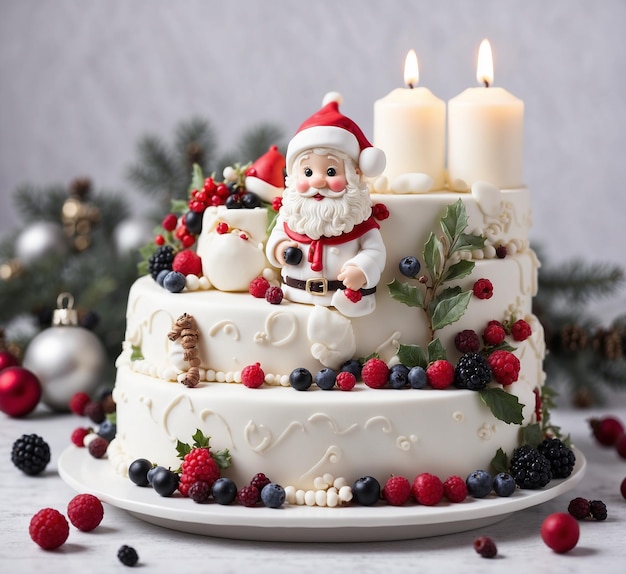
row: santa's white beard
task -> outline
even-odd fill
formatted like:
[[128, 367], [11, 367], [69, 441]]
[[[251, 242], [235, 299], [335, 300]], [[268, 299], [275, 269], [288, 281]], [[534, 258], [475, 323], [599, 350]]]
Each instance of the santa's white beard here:
[[[281, 210], [281, 215], [291, 230], [316, 240], [323, 236], [329, 237], [336, 236], [349, 232], [358, 224], [369, 218], [371, 214], [371, 199], [367, 187], [361, 188], [349, 185], [341, 196], [327, 189], [311, 189], [304, 194], [297, 191], [293, 185], [288, 185], [284, 192]], [[313, 194], [319, 194], [325, 197], [321, 200], [315, 200]]]

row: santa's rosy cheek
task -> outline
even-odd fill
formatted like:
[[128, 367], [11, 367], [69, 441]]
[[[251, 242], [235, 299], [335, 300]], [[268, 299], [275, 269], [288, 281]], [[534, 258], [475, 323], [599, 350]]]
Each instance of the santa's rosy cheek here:
[[298, 178], [295, 185], [296, 189], [299, 193], [303, 193], [308, 191], [310, 186], [308, 180], [305, 178]]
[[331, 191], [336, 192], [340, 192], [344, 190], [346, 186], [346, 181], [344, 177], [333, 177], [328, 179], [328, 186]]

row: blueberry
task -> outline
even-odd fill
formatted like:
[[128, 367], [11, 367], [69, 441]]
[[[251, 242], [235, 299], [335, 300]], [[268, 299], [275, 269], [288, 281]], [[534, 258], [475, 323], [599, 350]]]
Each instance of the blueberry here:
[[212, 490], [211, 492], [214, 499], [218, 504], [225, 505], [231, 504], [237, 496], [237, 487], [233, 480], [225, 477], [219, 477], [212, 486]]
[[493, 489], [498, 496], [503, 497], [507, 497], [513, 494], [516, 488], [516, 483], [514, 478], [508, 473], [503, 472], [496, 475], [493, 481]]
[[400, 364], [396, 364], [391, 367], [389, 375], [389, 379], [388, 383], [390, 388], [397, 389], [401, 389], [406, 387], [408, 383], [409, 368], [404, 365]]
[[198, 235], [202, 231], [203, 213], [191, 211], [190, 209], [185, 215], [184, 219], [186, 228], [188, 229], [191, 234]]
[[426, 371], [423, 367], [419, 366], [415, 366], [410, 369], [407, 377], [409, 385], [414, 389], [421, 389], [425, 387], [427, 383]]
[[116, 433], [116, 424], [106, 418], [100, 425], [97, 432], [98, 436], [105, 438], [108, 442], [112, 441], [115, 437]]
[[152, 463], [149, 460], [142, 458], [134, 460], [129, 466], [128, 471], [128, 476], [133, 483], [139, 486], [149, 486], [148, 474], [153, 467]]
[[317, 372], [315, 378], [315, 382], [318, 387], [324, 390], [330, 390], [334, 388], [336, 379], [336, 374], [334, 370], [329, 368], [324, 368]]
[[240, 195], [234, 194], [236, 195], [230, 195], [226, 198], [225, 205], [227, 209], [241, 209], [243, 206], [242, 201]]
[[352, 373], [358, 381], [360, 379], [361, 375], [362, 366], [360, 362], [356, 359], [349, 359], [342, 365], [340, 370]]
[[286, 248], [284, 253], [284, 257], [285, 261], [288, 265], [299, 265], [302, 259], [303, 254], [301, 248], [291, 246]]
[[399, 265], [399, 269], [402, 274], [408, 277], [415, 277], [419, 272], [421, 268], [420, 262], [415, 257], [411, 256], [407, 256], [400, 260]]
[[490, 473], [484, 470], [476, 470], [469, 474], [466, 480], [466, 486], [470, 495], [476, 498], [482, 498], [486, 496], [491, 492], [493, 485], [493, 478]]
[[381, 491], [380, 484], [373, 476], [365, 476], [356, 480], [352, 489], [354, 498], [360, 505], [370, 506], [376, 503], [380, 499]]
[[170, 497], [176, 490], [179, 483], [179, 476], [172, 471], [159, 465], [152, 474], [151, 481], [152, 486], [158, 494], [164, 497]]
[[156, 279], [157, 283], [162, 287], [164, 286], [164, 281], [165, 277], [172, 271], [169, 269], [164, 269], [158, 272]]
[[242, 195], [241, 201], [244, 208], [249, 209], [253, 209], [261, 206], [261, 201], [259, 197], [256, 193], [251, 192], [247, 192]]
[[295, 368], [291, 373], [289, 377], [289, 381], [291, 386], [295, 389], [300, 391], [304, 391], [308, 389], [311, 385], [313, 380], [310, 372], [305, 368]]
[[283, 505], [286, 496], [284, 488], [278, 484], [274, 483], [266, 484], [261, 491], [261, 500], [266, 507], [273, 508], [278, 508]]
[[169, 291], [173, 293], [177, 293], [181, 292], [184, 288], [186, 283], [186, 279], [184, 275], [177, 271], [171, 271], [163, 278], [163, 287]]

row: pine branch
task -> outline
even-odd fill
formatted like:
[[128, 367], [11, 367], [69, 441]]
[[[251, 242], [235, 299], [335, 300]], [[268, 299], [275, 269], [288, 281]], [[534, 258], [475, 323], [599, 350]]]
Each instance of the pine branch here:
[[61, 215], [62, 207], [64, 202], [68, 196], [67, 188], [59, 186], [53, 186], [42, 189], [29, 185], [21, 185], [17, 190], [13, 197], [13, 202], [21, 217], [21, 224], [43, 220], [58, 222]]
[[201, 168], [204, 173], [210, 173], [215, 157], [216, 147], [216, 137], [214, 132], [208, 121], [197, 117], [181, 123], [176, 130], [176, 142], [175, 153], [187, 184], [192, 172], [193, 163], [197, 163]]
[[266, 123], [262, 123], [252, 127], [245, 132], [241, 141], [237, 147], [238, 162], [242, 164], [254, 161], [262, 155], [266, 153], [271, 145], [279, 145], [283, 138], [282, 130], [271, 124]]

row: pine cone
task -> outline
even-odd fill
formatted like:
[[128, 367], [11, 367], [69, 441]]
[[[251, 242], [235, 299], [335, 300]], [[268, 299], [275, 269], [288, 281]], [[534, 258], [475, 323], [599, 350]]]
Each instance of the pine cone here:
[[622, 334], [620, 329], [616, 328], [607, 329], [599, 328], [594, 335], [593, 342], [593, 347], [600, 355], [602, 357], [609, 360], [619, 360], [622, 356], [623, 352], [622, 347]]
[[92, 184], [90, 179], [86, 177], [80, 177], [71, 182], [69, 192], [70, 196], [79, 198], [80, 200], [84, 200], [89, 194], [91, 190]]
[[586, 349], [589, 343], [589, 336], [586, 330], [581, 326], [574, 324], [568, 324], [561, 329], [560, 336], [560, 346], [563, 351], [570, 352], [578, 352]]
[[202, 164], [204, 157], [204, 151], [202, 147], [196, 142], [191, 142], [187, 147], [187, 154], [188, 160], [191, 165], [196, 164]]

